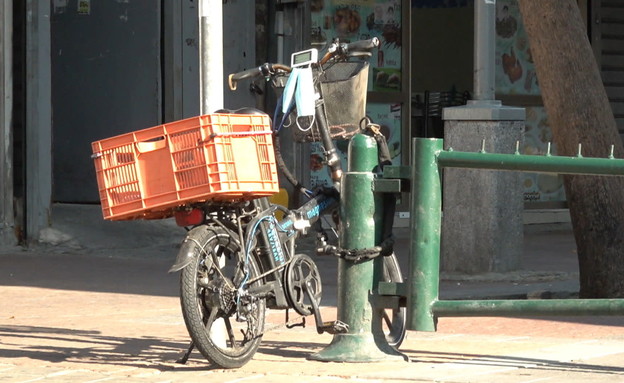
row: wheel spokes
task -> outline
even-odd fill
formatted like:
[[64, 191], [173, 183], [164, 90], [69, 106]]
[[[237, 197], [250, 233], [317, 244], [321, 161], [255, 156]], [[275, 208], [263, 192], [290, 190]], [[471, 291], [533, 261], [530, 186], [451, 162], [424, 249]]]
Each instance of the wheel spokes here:
[[236, 341], [234, 333], [233, 328], [230, 321], [230, 317], [224, 317], [224, 320], [231, 348], [236, 348]]
[[391, 331], [392, 329], [392, 320], [388, 314], [386, 310], [384, 310], [382, 316], [385, 323], [388, 327]]

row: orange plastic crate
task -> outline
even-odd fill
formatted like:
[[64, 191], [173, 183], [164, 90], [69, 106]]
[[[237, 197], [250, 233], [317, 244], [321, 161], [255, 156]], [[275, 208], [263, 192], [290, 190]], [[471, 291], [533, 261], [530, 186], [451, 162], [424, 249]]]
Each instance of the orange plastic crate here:
[[194, 202], [251, 199], [279, 193], [279, 186], [269, 117], [264, 115], [211, 114], [178, 121], [94, 142], [92, 146], [100, 197], [104, 219], [119, 220], [164, 218], [171, 216], [175, 207]]

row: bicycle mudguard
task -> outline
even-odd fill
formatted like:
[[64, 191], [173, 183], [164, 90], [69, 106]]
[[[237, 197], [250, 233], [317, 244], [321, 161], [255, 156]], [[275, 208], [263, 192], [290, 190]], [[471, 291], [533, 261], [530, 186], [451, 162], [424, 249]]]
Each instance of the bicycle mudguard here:
[[195, 247], [199, 245], [196, 239], [202, 236], [202, 232], [201, 234], [200, 231], [208, 231], [208, 225], [202, 225], [197, 227], [196, 227], [189, 231], [183, 242], [177, 255], [174, 263], [168, 271], [170, 273], [179, 271], [183, 269], [193, 262], [195, 256], [197, 255], [195, 251]]
[[192, 263], [195, 254], [193, 248], [195, 244], [187, 240], [185, 240], [182, 245], [174, 263], [168, 271], [169, 273], [173, 273], [179, 271], [183, 269]]

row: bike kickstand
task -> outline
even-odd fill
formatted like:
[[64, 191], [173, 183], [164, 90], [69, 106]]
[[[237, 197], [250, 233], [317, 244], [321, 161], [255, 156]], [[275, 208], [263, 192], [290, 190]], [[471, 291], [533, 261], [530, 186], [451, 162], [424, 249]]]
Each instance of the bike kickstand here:
[[309, 281], [303, 284], [305, 292], [310, 300], [316, 324], [317, 332], [319, 334], [326, 332], [333, 335], [336, 334], [340, 334], [348, 332], [349, 325], [339, 320], [324, 322], [322, 320], [320, 310], [317, 302], [311, 294], [312, 287], [309, 285]]
[[195, 346], [193, 341], [191, 341], [189, 346], [188, 348], [182, 356], [181, 358], [176, 361], [176, 363], [181, 364], [186, 364]]

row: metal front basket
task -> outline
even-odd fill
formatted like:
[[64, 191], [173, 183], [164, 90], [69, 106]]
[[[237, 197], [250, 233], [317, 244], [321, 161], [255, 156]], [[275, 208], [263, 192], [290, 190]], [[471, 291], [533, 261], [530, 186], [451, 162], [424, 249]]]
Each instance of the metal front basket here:
[[[327, 64], [322, 71], [315, 71], [316, 86], [324, 101], [324, 112], [331, 137], [335, 139], [348, 139], [360, 131], [360, 120], [366, 116], [366, 101], [369, 66], [367, 62], [341, 62]], [[290, 126], [293, 130], [293, 138], [299, 142], [317, 142], [322, 140], [316, 123], [308, 130], [301, 130], [294, 121], [292, 117]], [[293, 112], [293, 117], [297, 116]]]

